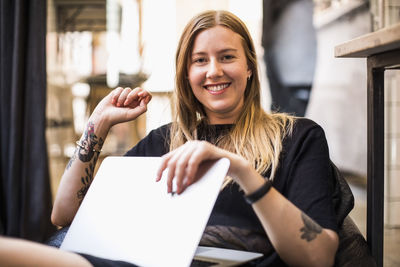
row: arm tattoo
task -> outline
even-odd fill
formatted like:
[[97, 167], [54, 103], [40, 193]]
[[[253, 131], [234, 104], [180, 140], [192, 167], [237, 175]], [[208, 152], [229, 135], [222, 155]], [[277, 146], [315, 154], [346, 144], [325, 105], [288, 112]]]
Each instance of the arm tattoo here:
[[95, 168], [95, 164], [97, 160], [98, 156], [98, 154], [96, 154], [93, 161], [89, 163], [88, 167], [85, 168], [85, 174], [87, 174], [83, 177], [81, 177], [81, 181], [83, 185], [81, 189], [77, 192], [77, 197], [80, 201], [80, 203], [81, 203], [88, 190], [93, 179], [94, 170]]
[[[89, 165], [85, 169], [85, 176], [81, 177], [82, 187], [77, 193], [77, 197], [81, 203], [88, 190], [93, 179], [94, 172], [96, 163], [99, 156], [99, 151], [103, 145], [105, 141], [100, 137], [99, 139], [94, 133], [94, 125], [92, 122], [88, 122], [88, 127], [81, 142], [82, 147], [78, 146], [77, 151], [78, 149], [78, 155], [79, 159], [83, 162], [89, 162]], [[94, 151], [95, 145], [98, 145], [98, 150]], [[76, 156], [72, 159], [75, 160]]]
[[304, 223], [304, 228], [303, 226], [300, 230], [301, 233], [302, 231], [301, 239], [306, 239], [307, 242], [309, 242], [315, 239], [319, 233], [320, 234], [322, 231], [322, 227], [320, 226], [304, 213], [301, 213], [301, 217]]
[[95, 153], [94, 148], [97, 143], [100, 149], [101, 148], [104, 142], [102, 138], [98, 138], [94, 133], [94, 125], [91, 121], [90, 123], [89, 121], [87, 130], [85, 132], [83, 140], [81, 140], [81, 145], [83, 146], [78, 148], [78, 153], [79, 159], [83, 162], [89, 162], [93, 157]]
[[68, 170], [71, 166], [73, 162], [74, 162], [76, 158], [76, 154], [78, 149], [76, 147], [75, 150], [68, 163], [66, 167], [66, 170]]

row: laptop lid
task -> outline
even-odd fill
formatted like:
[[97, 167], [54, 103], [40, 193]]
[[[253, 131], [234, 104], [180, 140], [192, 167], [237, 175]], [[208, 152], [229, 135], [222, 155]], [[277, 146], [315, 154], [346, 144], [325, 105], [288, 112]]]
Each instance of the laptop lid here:
[[103, 161], [70, 227], [60, 248], [66, 250], [84, 253], [109, 259], [126, 261], [142, 266], [189, 266], [191, 262], [214, 205], [230, 163], [228, 159], [224, 158], [217, 161], [202, 163], [197, 174], [203, 177], [188, 188], [180, 195], [167, 194], [167, 188], [165, 176], [159, 183], [155, 182], [156, 172], [161, 161], [160, 157], [107, 157]]

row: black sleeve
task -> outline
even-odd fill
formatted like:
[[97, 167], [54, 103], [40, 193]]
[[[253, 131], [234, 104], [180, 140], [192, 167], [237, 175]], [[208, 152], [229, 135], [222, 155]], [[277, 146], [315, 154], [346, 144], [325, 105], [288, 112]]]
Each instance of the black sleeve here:
[[290, 201], [315, 221], [322, 227], [337, 231], [338, 227], [336, 221], [336, 216], [333, 205], [333, 180], [327, 141], [323, 129], [311, 120], [303, 119], [298, 119], [295, 124], [292, 135], [284, 141], [284, 149], [281, 156], [281, 165], [277, 173], [276, 178], [277, 189]]
[[144, 156], [155, 157], [163, 155], [169, 151], [169, 134], [170, 124], [168, 124], [151, 131], [148, 135], [141, 140], [131, 149], [124, 156]]

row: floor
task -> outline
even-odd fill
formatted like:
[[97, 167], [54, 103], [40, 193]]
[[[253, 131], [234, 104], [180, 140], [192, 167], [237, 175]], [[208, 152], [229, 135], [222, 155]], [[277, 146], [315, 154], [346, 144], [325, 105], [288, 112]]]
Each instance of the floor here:
[[[344, 174], [351, 188], [355, 198], [355, 205], [354, 209], [350, 213], [351, 218], [354, 220], [358, 227], [365, 237], [366, 235], [366, 202], [367, 198], [366, 193], [366, 177], [362, 177], [356, 176], [349, 174]], [[385, 267], [394, 267], [400, 266], [400, 228], [391, 228], [385, 227], [384, 232], [384, 258], [383, 262]]]

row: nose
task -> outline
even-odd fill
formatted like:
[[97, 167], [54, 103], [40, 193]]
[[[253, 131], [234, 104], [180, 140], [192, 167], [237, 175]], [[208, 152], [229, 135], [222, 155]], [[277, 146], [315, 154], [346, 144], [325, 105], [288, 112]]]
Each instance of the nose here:
[[216, 60], [211, 60], [208, 68], [206, 77], [210, 79], [215, 79], [213, 78], [221, 77], [223, 74], [223, 70], [221, 64], [221, 63]]

